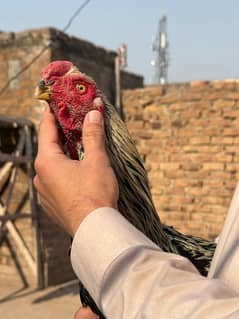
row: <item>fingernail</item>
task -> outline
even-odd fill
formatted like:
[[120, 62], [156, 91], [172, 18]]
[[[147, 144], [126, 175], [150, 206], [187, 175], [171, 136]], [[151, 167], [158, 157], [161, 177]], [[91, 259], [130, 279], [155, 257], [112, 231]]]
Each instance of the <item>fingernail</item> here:
[[93, 110], [94, 111], [90, 111], [88, 114], [88, 120], [91, 124], [92, 123], [102, 124], [103, 120], [102, 115], [99, 111]]

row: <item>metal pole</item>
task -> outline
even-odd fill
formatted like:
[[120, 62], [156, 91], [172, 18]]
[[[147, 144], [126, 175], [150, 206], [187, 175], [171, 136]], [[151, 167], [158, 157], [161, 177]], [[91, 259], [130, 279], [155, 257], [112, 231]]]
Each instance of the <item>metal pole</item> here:
[[115, 106], [120, 116], [121, 116], [121, 91], [120, 74], [120, 62], [118, 54], [115, 58]]

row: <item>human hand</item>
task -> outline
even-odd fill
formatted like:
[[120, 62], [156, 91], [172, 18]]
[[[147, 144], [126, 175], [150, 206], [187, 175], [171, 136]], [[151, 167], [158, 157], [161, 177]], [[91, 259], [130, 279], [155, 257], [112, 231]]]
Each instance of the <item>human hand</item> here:
[[81, 309], [80, 307], [76, 313], [75, 312], [74, 319], [99, 319], [99, 317], [94, 313], [92, 311], [89, 307], [81, 307]]
[[84, 158], [82, 161], [71, 160], [64, 154], [59, 144], [59, 139], [55, 119], [48, 106], [44, 112], [42, 122], [40, 123], [38, 152], [35, 163], [36, 175], [34, 179], [34, 184], [39, 194], [42, 207], [54, 221], [65, 229], [69, 234], [73, 236], [81, 223], [86, 216], [94, 210], [101, 207], [110, 207], [117, 208], [118, 194], [118, 186], [116, 178], [108, 158], [105, 148], [104, 123], [101, 113], [97, 111], [92, 111], [87, 114], [83, 126], [83, 134]]

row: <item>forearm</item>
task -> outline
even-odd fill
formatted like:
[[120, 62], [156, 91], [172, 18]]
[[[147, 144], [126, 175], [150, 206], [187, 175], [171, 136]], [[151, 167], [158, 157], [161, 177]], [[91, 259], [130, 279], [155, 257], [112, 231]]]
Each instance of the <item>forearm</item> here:
[[77, 275], [90, 292], [92, 296], [108, 318], [135, 318], [139, 317], [150, 318], [156, 317], [161, 318], [193, 319], [210, 318], [239, 318], [239, 296], [224, 285], [221, 281], [209, 280], [200, 276], [191, 263], [183, 257], [161, 252], [158, 247], [139, 232], [114, 210], [101, 209], [90, 214], [81, 225], [73, 241], [72, 256], [72, 264]]

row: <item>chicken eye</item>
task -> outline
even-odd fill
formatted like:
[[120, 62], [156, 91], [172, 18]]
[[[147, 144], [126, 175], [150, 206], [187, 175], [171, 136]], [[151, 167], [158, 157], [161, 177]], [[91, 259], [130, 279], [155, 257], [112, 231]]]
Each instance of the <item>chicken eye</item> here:
[[80, 94], [82, 94], [86, 92], [86, 86], [82, 84], [77, 84], [76, 87]]

